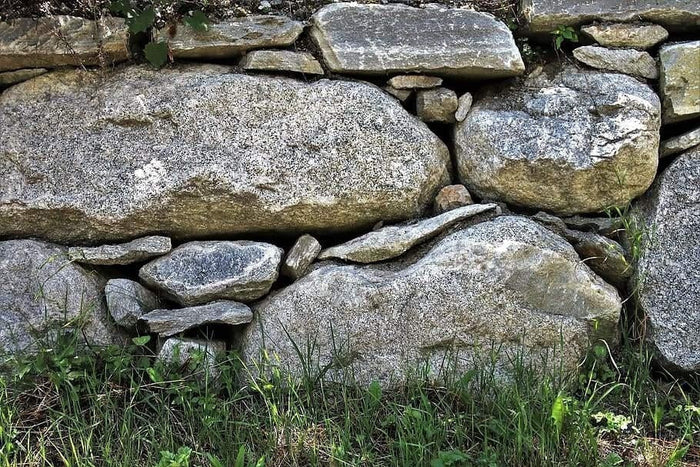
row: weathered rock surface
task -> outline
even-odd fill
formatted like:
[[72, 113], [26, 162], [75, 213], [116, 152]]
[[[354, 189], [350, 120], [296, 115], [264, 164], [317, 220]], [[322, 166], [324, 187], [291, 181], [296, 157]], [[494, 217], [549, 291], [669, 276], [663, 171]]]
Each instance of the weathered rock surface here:
[[297, 52], [282, 50], [260, 50], [248, 53], [241, 62], [242, 67], [246, 70], [265, 71], [282, 71], [302, 74], [319, 75], [323, 75], [324, 72], [319, 62], [310, 53], [304, 52]]
[[599, 44], [606, 47], [618, 47], [625, 48], [646, 49], [650, 48], [667, 39], [669, 34], [667, 30], [661, 26], [656, 24], [612, 23], [605, 23], [603, 24], [595, 24], [581, 27], [581, 32], [594, 40]]
[[281, 273], [286, 276], [295, 280], [301, 277], [307, 273], [309, 268], [320, 252], [322, 248], [320, 243], [311, 235], [305, 234], [297, 240], [285, 258], [281, 268]]
[[607, 237], [613, 237], [622, 232], [624, 228], [623, 218], [618, 217], [595, 217], [571, 216], [562, 219], [566, 226], [572, 229], [591, 232], [606, 236]]
[[0, 73], [0, 89], [8, 86], [22, 82], [43, 74], [47, 72], [48, 70], [44, 68], [36, 68], [34, 69], [23, 69], [11, 71]]
[[11, 240], [0, 242], [0, 352], [34, 351], [41, 342], [50, 343], [58, 332], [68, 329], [83, 329], [77, 335], [80, 340], [85, 336], [91, 345], [106, 345], [119, 342], [119, 336], [109, 322], [102, 292], [104, 282], [100, 277], [87, 271], [80, 266], [69, 262], [65, 249], [49, 244], [32, 240]]
[[107, 308], [112, 318], [116, 324], [130, 331], [134, 331], [139, 318], [143, 315], [162, 306], [162, 302], [154, 293], [147, 289], [137, 282], [127, 279], [110, 279], [105, 286], [105, 292]]
[[587, 232], [581, 232], [574, 230], [567, 230], [564, 235], [566, 239], [570, 241], [581, 258], [594, 272], [610, 283], [618, 287], [623, 287], [627, 280], [632, 276], [633, 268], [626, 258], [625, 251], [620, 244], [604, 236], [595, 233]]
[[690, 371], [700, 370], [700, 271], [700, 148], [696, 148], [677, 157], [657, 179], [648, 193], [635, 204], [635, 209], [647, 231], [645, 238], [650, 239], [644, 243], [635, 276], [635, 283], [638, 288], [638, 303], [648, 320], [648, 340], [658, 348], [662, 361], [672, 368]]
[[127, 60], [129, 56], [128, 43], [128, 31], [123, 18], [104, 17], [98, 22], [82, 18], [67, 16], [54, 16], [35, 19], [21, 18], [0, 23], [0, 71], [27, 68], [51, 68], [68, 65], [72, 66], [109, 64]]
[[416, 101], [416, 109], [418, 117], [425, 122], [455, 123], [455, 115], [458, 108], [458, 99], [455, 91], [445, 88], [437, 88], [418, 91]]
[[663, 158], [678, 154], [686, 150], [694, 147], [700, 145], [700, 127], [690, 131], [663, 141], [660, 148], [660, 157]]
[[639, 21], [646, 21], [659, 24], [672, 31], [682, 31], [693, 30], [700, 26], [700, 6], [696, 0], [638, 0], [630, 1], [608, 0], [581, 0], [574, 2], [567, 0], [520, 0], [521, 10], [528, 24], [529, 31], [535, 34], [548, 34], [559, 26], [573, 26], [589, 23], [593, 21], [620, 21], [624, 22]]
[[658, 79], [659, 73], [655, 60], [646, 52], [629, 49], [609, 49], [604, 47], [590, 46], [582, 46], [573, 50], [573, 54], [576, 59], [585, 64], [594, 68], [618, 72], [650, 79]]
[[271, 47], [281, 47], [293, 44], [303, 30], [303, 24], [283, 16], [261, 15], [227, 19], [225, 22], [211, 23], [206, 31], [197, 31], [192, 28], [182, 26], [178, 27], [174, 36], [170, 34], [170, 26], [156, 31], [156, 41], [168, 41], [170, 49], [174, 57], [179, 58], [200, 59], [198, 58], [217, 59], [241, 55], [249, 50]]
[[660, 89], [662, 97], [663, 119], [665, 123], [671, 123], [700, 116], [700, 70], [700, 41], [695, 41], [664, 45], [659, 49], [660, 67]]
[[158, 359], [164, 362], [185, 367], [191, 372], [203, 371], [208, 377], [215, 379], [220, 376], [220, 372], [216, 365], [217, 356], [226, 352], [226, 345], [223, 341], [182, 338], [173, 338], [166, 339], [158, 354]]
[[370, 263], [386, 260], [399, 256], [418, 244], [426, 241], [453, 225], [463, 220], [496, 208], [496, 204], [479, 204], [458, 208], [437, 216], [403, 225], [383, 227], [342, 244], [324, 250], [319, 254], [318, 259], [329, 259], [333, 258], [362, 263]]
[[382, 75], [386, 73], [414, 72], [461, 78], [494, 78], [514, 76], [524, 73], [524, 64], [508, 27], [488, 14], [459, 9], [429, 8], [422, 9], [399, 5], [376, 5], [349, 3], [337, 3], [324, 6], [312, 18], [311, 35], [321, 49], [325, 63], [334, 72], [370, 75]]
[[160, 236], [150, 236], [137, 239], [126, 243], [114, 245], [104, 245], [96, 247], [70, 247], [68, 251], [68, 255], [71, 260], [81, 263], [96, 265], [125, 265], [143, 261], [159, 256], [161, 256], [171, 251], [172, 247], [171, 238]]
[[545, 72], [532, 74], [522, 83], [490, 88], [476, 101], [466, 119], [455, 127], [455, 147], [460, 177], [471, 193], [487, 199], [492, 199], [563, 214], [597, 212], [614, 205], [623, 205], [645, 191], [653, 181], [658, 163], [660, 112], [658, 96], [646, 85], [626, 75], [580, 70], [568, 67], [550, 76]]
[[390, 86], [397, 89], [425, 89], [437, 87], [442, 85], [443, 80], [438, 77], [423, 75], [399, 75], [391, 78], [387, 83]]
[[470, 194], [464, 185], [459, 184], [457, 185], [449, 185], [441, 189], [439, 193], [436, 196], [433, 208], [433, 212], [436, 214], [441, 214], [448, 211], [473, 204], [473, 201]]
[[215, 324], [222, 324], [231, 326], [250, 323], [253, 317], [251, 309], [247, 306], [238, 302], [222, 300], [202, 305], [178, 309], [156, 309], [142, 316], [141, 320], [150, 332], [167, 337], [198, 327]]
[[129, 67], [106, 76], [75, 71], [49, 73], [12, 87], [0, 95], [0, 225], [0, 236], [37, 236], [63, 243], [106, 243], [157, 233], [180, 239], [198, 237], [270, 232], [292, 234], [329, 233], [368, 228], [380, 220], [399, 221], [418, 216], [430, 206], [437, 190], [449, 182], [450, 155], [444, 143], [395, 100], [375, 86], [357, 82], [321, 80], [311, 84], [288, 78], [231, 74], [228, 66], [200, 65], [153, 71], [148, 67]]
[[[357, 380], [368, 383], [374, 381], [398, 383], [425, 361], [434, 374], [454, 363], [457, 370], [466, 370], [479, 357], [489, 358], [489, 350], [500, 346], [498, 365], [507, 372], [507, 357], [519, 352], [541, 370], [562, 360], [565, 369], [574, 369], [592, 339], [614, 337], [621, 305], [617, 292], [583, 265], [570, 245], [544, 228], [524, 218], [502, 217], [451, 234], [438, 241], [426, 255], [411, 264], [356, 266], [327, 265], [319, 267], [301, 279], [255, 306], [255, 320], [247, 329], [243, 343], [243, 356], [250, 361], [257, 359], [262, 349], [279, 356], [282, 367], [298, 372], [301, 367], [290, 338], [302, 349], [310, 341], [315, 346], [307, 364], [324, 366], [335, 363], [324, 377], [334, 380], [344, 370], [350, 370]], [[550, 354], [546, 364], [540, 361], [544, 354]]]
[[462, 122], [466, 117], [468, 113], [471, 108], [473, 102], [473, 98], [472, 94], [468, 92], [459, 97], [458, 102], [458, 107], [455, 113], [455, 120], [458, 122]]
[[149, 286], [161, 291], [168, 297], [184, 306], [200, 305], [215, 300], [227, 299], [242, 301], [250, 301], [261, 297], [267, 293], [277, 278], [283, 252], [280, 248], [267, 243], [247, 241], [195, 241], [181, 245], [168, 254], [144, 265], [139, 272], [140, 279]]

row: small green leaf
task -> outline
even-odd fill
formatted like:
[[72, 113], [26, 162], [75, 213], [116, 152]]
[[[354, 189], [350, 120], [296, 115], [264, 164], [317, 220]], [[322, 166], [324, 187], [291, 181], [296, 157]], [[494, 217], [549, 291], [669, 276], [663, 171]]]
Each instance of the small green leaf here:
[[203, 12], [198, 10], [199, 11], [190, 12], [190, 15], [183, 18], [183, 23], [185, 24], [194, 30], [200, 32], [207, 31], [209, 26], [209, 20]]
[[132, 338], [132, 342], [136, 345], [139, 346], [143, 346], [147, 344], [151, 340], [151, 336], [149, 335], [144, 335], [146, 336], [141, 336]]
[[564, 400], [563, 395], [559, 394], [554, 401], [551, 408], [551, 417], [554, 422], [558, 435], [562, 431], [565, 412]]
[[146, 32], [153, 24], [155, 20], [155, 12], [152, 8], [148, 8], [143, 11], [133, 16], [127, 18], [126, 21], [130, 32], [133, 33]]
[[160, 41], [162, 42], [151, 42], [146, 45], [144, 49], [145, 57], [154, 67], [159, 68], [166, 64], [168, 60], [169, 48], [166, 42]]

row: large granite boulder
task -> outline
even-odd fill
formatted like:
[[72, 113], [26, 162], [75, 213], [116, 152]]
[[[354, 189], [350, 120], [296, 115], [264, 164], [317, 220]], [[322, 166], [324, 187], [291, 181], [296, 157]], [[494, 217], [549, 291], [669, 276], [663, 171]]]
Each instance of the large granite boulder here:
[[507, 377], [508, 359], [518, 354], [541, 369], [556, 368], [560, 362], [565, 371], [573, 369], [591, 341], [601, 338], [614, 341], [621, 302], [616, 290], [590, 271], [567, 242], [535, 222], [519, 217], [502, 217], [445, 235], [420, 257], [381, 265], [319, 265], [311, 273], [254, 306], [255, 319], [244, 335], [242, 351], [247, 362], [255, 362], [265, 349], [272, 364], [279, 358], [281, 366], [293, 372], [320, 367], [328, 379], [340, 379], [347, 370], [360, 382], [400, 383], [410, 373], [426, 364], [434, 376], [443, 368], [468, 369], [476, 359], [491, 357], [490, 351], [498, 347], [497, 370]]
[[623, 205], [644, 192], [654, 180], [658, 162], [660, 111], [659, 99], [651, 88], [631, 77], [619, 74], [580, 70], [568, 67], [558, 72], [534, 72], [523, 82], [489, 88], [478, 98], [464, 121], [456, 125], [455, 132], [456, 155], [460, 178], [470, 191], [483, 198], [499, 200], [522, 206], [566, 214], [601, 211], [613, 205]]
[[672, 369], [691, 371], [700, 371], [700, 148], [696, 148], [677, 157], [658, 178], [648, 193], [635, 204], [635, 210], [640, 219], [640, 229], [644, 229], [642, 252], [634, 279], [638, 303], [648, 320], [647, 339], [657, 347], [662, 361]]
[[0, 71], [42, 67], [51, 68], [68, 65], [72, 66], [93, 65], [110, 65], [116, 62], [124, 61], [129, 58], [128, 37], [128, 30], [123, 18], [104, 17], [97, 21], [68, 16], [54, 16], [35, 19], [29, 18], [20, 18], [0, 23]]
[[148, 67], [129, 67], [105, 75], [73, 71], [56, 71], [12, 87], [0, 96], [0, 224], [0, 236], [37, 236], [65, 243], [100, 243], [158, 233], [179, 239], [256, 232], [297, 234], [346, 231], [368, 228], [380, 220], [395, 221], [416, 217], [429, 207], [437, 191], [450, 181], [450, 156], [445, 144], [424, 125], [380, 89], [367, 83], [323, 80], [307, 83], [288, 78], [234, 74], [225, 66], [198, 65], [153, 71]]
[[561, 26], [575, 26], [588, 23], [592, 21], [619, 21], [630, 22], [639, 20], [660, 24], [672, 31], [693, 31], [700, 27], [700, 4], [695, 0], [582, 0], [575, 1], [564, 0], [520, 0], [520, 10], [524, 16], [527, 23], [527, 29], [534, 34], [548, 34]]
[[691, 41], [664, 45], [659, 49], [660, 69], [660, 89], [662, 97], [663, 119], [665, 123], [672, 123], [700, 116], [700, 41]]
[[283, 16], [263, 15], [254, 15], [237, 18], [231, 18], [221, 22], [210, 23], [205, 31], [201, 31], [185, 26], [179, 26], [175, 28], [174, 34], [171, 26], [167, 26], [155, 32], [156, 41], [167, 41], [171, 52], [175, 58], [200, 59], [219, 59], [241, 55], [249, 50], [270, 47], [281, 47], [293, 44], [303, 30], [303, 24]]
[[494, 78], [514, 76], [524, 73], [524, 65], [511, 33], [507, 26], [490, 15], [469, 10], [440, 8], [436, 7], [420, 9], [398, 4], [386, 5], [347, 3], [336, 3], [322, 7], [312, 18], [311, 35], [320, 48], [328, 68], [333, 72], [369, 75], [383, 75], [394, 72], [421, 72], [459, 78]]
[[277, 279], [282, 258], [283, 250], [271, 244], [251, 241], [195, 241], [181, 245], [168, 254], [144, 265], [139, 272], [140, 279], [149, 286], [164, 293], [167, 297], [185, 306], [199, 305], [215, 300], [230, 300], [249, 301], [257, 299], [266, 294]]
[[33, 240], [11, 240], [0, 242], [0, 353], [7, 352], [33, 351], [43, 345], [50, 345], [60, 332], [73, 329], [82, 342], [84, 336], [90, 345], [107, 345], [121, 340], [109, 321], [103, 295], [104, 280], [98, 276], [69, 261], [64, 248]]

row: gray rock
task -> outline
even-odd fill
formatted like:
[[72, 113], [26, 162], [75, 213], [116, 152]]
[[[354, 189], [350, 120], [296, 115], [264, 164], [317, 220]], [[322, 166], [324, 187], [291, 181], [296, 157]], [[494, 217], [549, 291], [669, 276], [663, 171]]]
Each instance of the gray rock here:
[[127, 279], [118, 279], [110, 279], [105, 286], [105, 292], [107, 308], [112, 318], [116, 324], [130, 331], [135, 331], [137, 322], [141, 316], [155, 309], [159, 308], [163, 305], [161, 301], [154, 293], [147, 289], [137, 282]]
[[458, 185], [449, 185], [442, 188], [436, 196], [433, 208], [433, 212], [436, 214], [442, 214], [442, 213], [473, 204], [473, 201], [470, 194], [464, 185]]
[[664, 45], [659, 49], [660, 67], [660, 89], [662, 98], [663, 118], [664, 123], [672, 123], [700, 116], [700, 52], [700, 41], [694, 41]]
[[404, 102], [413, 94], [412, 90], [400, 89], [393, 88], [392, 86], [384, 86], [383, 88], [386, 92], [390, 94], [399, 100], [399, 101]]
[[387, 83], [390, 86], [397, 89], [425, 89], [434, 88], [442, 85], [443, 80], [441, 78], [437, 77], [422, 75], [400, 75], [391, 78]]
[[593, 217], [571, 216], [562, 219], [568, 228], [584, 231], [588, 231], [609, 237], [614, 237], [621, 233], [624, 228], [624, 223], [622, 218], [618, 217]]
[[700, 127], [690, 131], [663, 141], [660, 148], [660, 158], [664, 158], [678, 154], [696, 146], [700, 145]]
[[415, 72], [460, 78], [497, 78], [519, 75], [524, 72], [524, 64], [508, 27], [490, 15], [469, 10], [437, 8], [420, 9], [397, 4], [385, 5], [346, 3], [337, 3], [322, 7], [312, 18], [311, 35], [321, 49], [324, 60], [332, 72], [368, 75]]
[[461, 207], [428, 219], [418, 221], [403, 225], [383, 227], [342, 244], [324, 250], [319, 254], [318, 259], [329, 259], [333, 258], [362, 263], [370, 263], [390, 259], [401, 255], [417, 244], [427, 241], [451, 226], [463, 220], [496, 208], [496, 204], [480, 204]]
[[70, 259], [79, 263], [98, 265], [125, 265], [143, 261], [159, 256], [161, 256], [171, 251], [172, 247], [170, 238], [161, 236], [150, 236], [140, 238], [126, 243], [114, 245], [104, 245], [96, 247], [70, 247], [68, 251], [68, 255]]
[[562, 219], [556, 216], [541, 211], [531, 216], [532, 219], [555, 233], [563, 237], [567, 230], [567, 226]]
[[232, 326], [250, 323], [253, 317], [251, 309], [247, 306], [238, 302], [221, 300], [202, 305], [178, 309], [156, 309], [142, 316], [140, 320], [145, 325], [149, 332], [158, 334], [167, 337], [181, 333], [191, 329], [207, 325], [220, 324]]
[[281, 273], [286, 276], [295, 280], [303, 276], [308, 272], [309, 268], [320, 252], [322, 248], [319, 242], [311, 235], [305, 234], [297, 240], [285, 258], [281, 268]]
[[648, 49], [667, 39], [669, 34], [667, 30], [661, 26], [656, 24], [614, 23], [608, 23], [604, 24], [595, 24], [581, 27], [581, 33], [591, 38], [601, 45], [607, 47], [616, 47], [642, 49]]
[[614, 339], [621, 306], [617, 292], [582, 264], [572, 247], [564, 240], [525, 218], [501, 217], [448, 235], [437, 242], [423, 257], [402, 268], [402, 262], [393, 265], [325, 265], [255, 306], [255, 321], [246, 329], [241, 353], [248, 362], [255, 362], [264, 348], [273, 361], [278, 357], [282, 367], [299, 374], [302, 367], [292, 342], [302, 349], [310, 345], [304, 368], [328, 368], [325, 379], [342, 379], [342, 371], [348, 371], [358, 381], [367, 383], [377, 379], [384, 384], [400, 383], [425, 362], [433, 377], [443, 368], [448, 374], [473, 368], [474, 361], [481, 358], [489, 359], [496, 348], [497, 368], [507, 376], [508, 360], [517, 354], [540, 370], [557, 369], [560, 362], [564, 371], [574, 370], [591, 342], [599, 338]]
[[696, 148], [677, 157], [657, 179], [649, 192], [636, 203], [635, 207], [645, 242], [638, 246], [641, 250], [633, 285], [637, 288], [638, 305], [647, 317], [647, 339], [658, 348], [660, 360], [668, 367], [677, 370], [700, 371], [700, 277], [700, 148]]
[[572, 230], [567, 230], [564, 237], [571, 242], [582, 260], [597, 274], [610, 283], [618, 287], [623, 287], [627, 280], [632, 276], [633, 268], [626, 258], [625, 251], [620, 244], [604, 236], [589, 232], [583, 232]]
[[280, 71], [314, 75], [323, 75], [324, 72], [319, 62], [310, 53], [304, 52], [297, 52], [282, 50], [261, 50], [248, 53], [241, 61], [241, 65], [245, 70], [268, 71]]
[[157, 30], [155, 36], [155, 41], [167, 41], [171, 52], [175, 58], [200, 59], [218, 59], [241, 55], [249, 50], [272, 47], [288, 46], [294, 43], [303, 30], [303, 24], [283, 16], [261, 15], [253, 15], [239, 18], [231, 18], [219, 23], [211, 23], [206, 31], [197, 31], [189, 27], [179, 26], [172, 37], [170, 27]]
[[123, 18], [103, 17], [98, 22], [82, 18], [67, 16], [52, 16], [35, 19], [29, 18], [20, 18], [0, 23], [0, 71], [28, 68], [52, 68], [61, 66], [108, 65], [129, 59], [128, 40], [128, 31]]
[[69, 261], [64, 248], [32, 240], [11, 240], [0, 242], [0, 352], [11, 352], [35, 351], [43, 344], [50, 344], [59, 332], [69, 329], [80, 330], [77, 334], [79, 341], [85, 337], [90, 345], [107, 345], [121, 342], [121, 338], [109, 321], [102, 293], [105, 281], [98, 276]]
[[455, 148], [460, 177], [471, 193], [483, 199], [496, 199], [517, 205], [568, 215], [579, 213], [601, 211], [611, 206], [621, 206], [645, 191], [653, 181], [657, 169], [660, 119], [659, 99], [648, 86], [629, 76], [566, 67], [552, 75], [546, 73], [532, 74], [523, 82], [500, 87], [491, 87], [476, 101], [466, 119], [455, 127]]
[[25, 81], [41, 75], [47, 72], [48, 70], [44, 68], [37, 68], [35, 69], [23, 69], [11, 71], [0, 73], [0, 89], [6, 87]]
[[164, 293], [168, 297], [184, 306], [200, 305], [214, 300], [225, 299], [247, 301], [258, 299], [267, 293], [277, 278], [283, 252], [280, 248], [266, 243], [247, 241], [195, 241], [181, 245], [168, 254], [144, 265], [139, 272], [140, 279], [149, 286]]
[[187, 373], [192, 374], [200, 371], [207, 375], [208, 379], [218, 379], [221, 373], [217, 366], [217, 357], [226, 352], [226, 344], [221, 341], [182, 338], [169, 338], [163, 344], [158, 354], [158, 359], [172, 365], [178, 365], [182, 368], [187, 370]]
[[592, 46], [582, 46], [573, 50], [573, 54], [576, 59], [585, 64], [594, 68], [618, 72], [650, 79], [657, 79], [660, 75], [654, 58], [646, 52], [629, 49], [609, 49], [604, 47]]
[[239, 235], [243, 233], [326, 234], [369, 228], [380, 219], [395, 222], [417, 217], [431, 206], [435, 193], [451, 179], [449, 151], [443, 142], [396, 101], [374, 85], [358, 82], [320, 80], [310, 84], [289, 78], [232, 74], [227, 66], [195, 65], [157, 70], [147, 67], [129, 67], [110, 73], [52, 72], [12, 87], [0, 95], [0, 223], [0, 237], [41, 237], [69, 244], [92, 244], [126, 240], [157, 232], [178, 239]]
[[520, 11], [524, 15], [529, 31], [534, 34], [548, 34], [561, 26], [575, 26], [596, 21], [618, 21], [622, 22], [645, 21], [659, 24], [672, 31], [691, 31], [700, 27], [700, 4], [695, 0], [638, 0], [630, 1], [608, 0], [581, 0], [574, 2], [567, 0], [520, 0]]
[[458, 122], [462, 122], [466, 117], [468, 113], [471, 108], [473, 102], [473, 98], [472, 94], [468, 92], [459, 97], [458, 102], [458, 107], [455, 113], [455, 120]]
[[445, 88], [437, 88], [418, 91], [416, 102], [417, 117], [426, 122], [455, 123], [455, 116], [458, 106], [458, 99], [455, 91]]

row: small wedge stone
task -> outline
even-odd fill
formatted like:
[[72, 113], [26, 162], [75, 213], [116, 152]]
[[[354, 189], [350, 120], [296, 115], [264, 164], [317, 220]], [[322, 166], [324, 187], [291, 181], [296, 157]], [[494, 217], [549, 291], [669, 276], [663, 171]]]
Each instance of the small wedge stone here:
[[208, 304], [178, 309], [156, 309], [142, 316], [140, 321], [144, 323], [149, 332], [155, 333], [167, 337], [195, 328], [211, 324], [223, 324], [232, 326], [249, 323], [252, 319], [252, 311], [248, 306], [234, 301], [216, 301]]
[[443, 80], [441, 78], [437, 77], [422, 75], [400, 75], [392, 78], [387, 82], [388, 85], [398, 89], [426, 89], [438, 87], [442, 84]]
[[307, 234], [300, 237], [296, 242], [287, 255], [281, 267], [281, 273], [286, 276], [295, 280], [303, 276], [308, 272], [309, 268], [320, 252], [322, 248], [319, 242], [312, 236]]
[[384, 90], [399, 100], [399, 101], [404, 102], [413, 94], [412, 90], [402, 89], [397, 89], [388, 85], [383, 87]]
[[664, 158], [681, 153], [700, 144], [700, 127], [685, 133], [668, 139], [662, 142], [660, 148], [660, 158]]
[[126, 279], [110, 279], [105, 286], [105, 292], [107, 308], [111, 316], [116, 324], [130, 331], [134, 331], [138, 320], [145, 314], [163, 306], [162, 302], [154, 293], [147, 289], [137, 282]]
[[669, 34], [667, 30], [660, 25], [654, 24], [614, 23], [596, 24], [581, 27], [581, 32], [585, 35], [591, 38], [601, 45], [607, 47], [614, 47], [644, 49], [648, 49], [667, 39]]
[[419, 118], [425, 122], [455, 123], [455, 114], [458, 108], [458, 99], [456, 94], [453, 90], [445, 88], [438, 88], [419, 91], [417, 96], [416, 103], [417, 114]]
[[473, 98], [472, 94], [468, 92], [459, 97], [458, 102], [458, 107], [455, 113], [455, 118], [457, 122], [462, 122], [466, 117], [468, 113], [471, 108], [473, 102]]
[[455, 185], [449, 185], [441, 189], [436, 196], [434, 204], [434, 213], [439, 214], [473, 204], [473, 201], [469, 192], [465, 186], [460, 184]]
[[160, 236], [150, 236], [137, 239], [127, 243], [111, 245], [104, 245], [96, 247], [70, 247], [68, 253], [70, 259], [79, 263], [97, 265], [125, 265], [143, 261], [156, 257], [164, 255], [171, 251], [172, 247], [171, 238]]
[[33, 69], [23, 69], [11, 71], [0, 73], [0, 88], [6, 87], [15, 84], [22, 82], [43, 74], [49, 71], [45, 68], [35, 68]]
[[282, 71], [302, 74], [319, 75], [323, 75], [324, 72], [319, 62], [310, 53], [304, 52], [297, 52], [282, 50], [260, 50], [250, 52], [241, 60], [241, 65], [245, 70], [260, 71]]
[[618, 72], [650, 79], [658, 79], [659, 73], [655, 60], [646, 52], [629, 49], [608, 49], [604, 47], [590, 46], [584, 46], [574, 49], [573, 54], [576, 59], [585, 64], [598, 69]]

